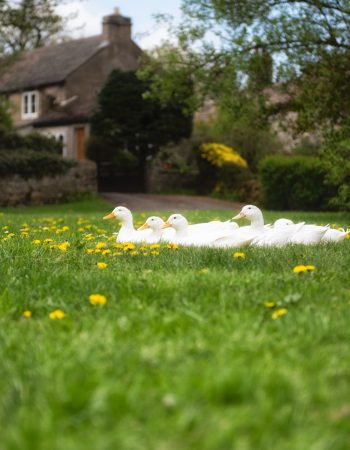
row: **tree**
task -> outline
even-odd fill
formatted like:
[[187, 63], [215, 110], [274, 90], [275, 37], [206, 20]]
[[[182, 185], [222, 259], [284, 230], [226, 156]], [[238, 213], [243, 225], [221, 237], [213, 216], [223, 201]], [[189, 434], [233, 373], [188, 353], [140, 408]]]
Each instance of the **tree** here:
[[[350, 52], [350, 0], [182, 0], [183, 20], [180, 25], [172, 34], [177, 36], [177, 48], [160, 53], [154, 53], [166, 68], [173, 66], [175, 70], [184, 72], [194, 80], [196, 101], [205, 95], [220, 98], [234, 96], [236, 91], [248, 88], [260, 89], [262, 83], [247, 83], [253, 64], [254, 56], [260, 56], [260, 67], [256, 57], [254, 69], [261, 70], [257, 77], [267, 79], [271, 67], [266, 58], [272, 57], [274, 64], [274, 80], [293, 88], [293, 108], [302, 112], [307, 110], [307, 114], [301, 115], [300, 127], [304, 128], [320, 124], [320, 120], [337, 124], [346, 116], [349, 103], [348, 95], [331, 96], [335, 85], [343, 92], [349, 93], [348, 85]], [[168, 71], [164, 71], [162, 82], [158, 79], [153, 82], [156, 87], [153, 93], [164, 99], [172, 95], [177, 88], [177, 81]], [[320, 98], [317, 105], [310, 97], [314, 90], [309, 88], [314, 86], [332, 101], [331, 115], [327, 112], [329, 108], [322, 107]], [[195, 99], [189, 99], [191, 105], [196, 105]], [[296, 93], [300, 94], [300, 102]], [[151, 60], [148, 64], [154, 64]]]
[[[149, 86], [146, 82], [139, 80], [134, 72], [113, 71], [98, 96], [98, 109], [92, 120], [92, 133], [94, 145], [90, 146], [89, 156], [99, 163], [106, 161], [114, 161], [121, 166], [127, 158], [131, 164], [134, 159], [137, 163], [140, 178], [144, 178], [147, 158], [155, 154], [161, 146], [171, 142], [177, 142], [191, 134], [192, 118], [182, 112], [183, 106], [180, 101], [163, 104], [156, 100], [143, 97]], [[96, 140], [100, 141], [100, 145], [96, 145]]]
[[19, 3], [7, 0], [2, 0], [0, 3], [0, 51], [7, 54], [31, 49], [43, 46], [57, 37], [63, 31], [66, 20], [56, 13], [55, 9], [61, 2], [58, 0], [21, 0]]

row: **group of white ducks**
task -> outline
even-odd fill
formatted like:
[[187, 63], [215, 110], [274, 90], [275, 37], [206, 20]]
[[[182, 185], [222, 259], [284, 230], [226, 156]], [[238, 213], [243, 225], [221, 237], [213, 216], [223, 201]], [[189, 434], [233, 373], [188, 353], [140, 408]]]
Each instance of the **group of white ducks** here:
[[[227, 247], [232, 247], [236, 248], [248, 245], [264, 247], [273, 246], [282, 246], [290, 243], [307, 245], [330, 241], [334, 242], [343, 240], [350, 232], [331, 228], [327, 226], [321, 226], [304, 223], [306, 222], [295, 223], [291, 220], [282, 218], [275, 221], [273, 225], [265, 225], [263, 215], [260, 209], [253, 205], [246, 205], [233, 219], [223, 222], [217, 220], [205, 223], [189, 224], [186, 218], [180, 214], [172, 214], [165, 222], [158, 216], [150, 216], [140, 228], [135, 229], [131, 211], [125, 207], [121, 206], [116, 207], [110, 214], [106, 215], [103, 219], [118, 219], [122, 226], [117, 234], [117, 242], [150, 243], [157, 243], [163, 241], [186, 246]], [[237, 223], [231, 221], [243, 218], [250, 220], [250, 225], [239, 227]]]

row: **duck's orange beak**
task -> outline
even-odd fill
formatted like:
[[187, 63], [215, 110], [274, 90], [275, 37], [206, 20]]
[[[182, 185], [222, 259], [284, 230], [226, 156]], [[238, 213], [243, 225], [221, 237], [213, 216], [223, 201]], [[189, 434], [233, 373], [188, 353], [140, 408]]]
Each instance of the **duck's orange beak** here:
[[171, 227], [171, 224], [167, 221], [162, 225], [161, 229], [163, 229]]
[[115, 219], [115, 215], [112, 213], [109, 214], [103, 217], [104, 220], [111, 219]]
[[240, 213], [236, 215], [236, 216], [231, 219], [232, 220], [237, 220], [243, 218], [245, 218], [245, 214], [241, 212]]
[[146, 230], [144, 229], [148, 229], [151, 227], [146, 223], [145, 223], [137, 229], [139, 230], [137, 231]]

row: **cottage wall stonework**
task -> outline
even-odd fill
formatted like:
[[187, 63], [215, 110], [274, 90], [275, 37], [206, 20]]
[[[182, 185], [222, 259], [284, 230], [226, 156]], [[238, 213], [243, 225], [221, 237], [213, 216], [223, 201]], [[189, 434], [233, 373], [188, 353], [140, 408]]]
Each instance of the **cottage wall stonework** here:
[[49, 176], [39, 179], [35, 178], [25, 179], [17, 175], [10, 177], [2, 177], [0, 180], [0, 206], [40, 205], [41, 204], [56, 203], [72, 199], [81, 195], [91, 193], [97, 193], [97, 187], [96, 164], [91, 161], [85, 160], [77, 163], [77, 165], [68, 170], [66, 174], [54, 176]]

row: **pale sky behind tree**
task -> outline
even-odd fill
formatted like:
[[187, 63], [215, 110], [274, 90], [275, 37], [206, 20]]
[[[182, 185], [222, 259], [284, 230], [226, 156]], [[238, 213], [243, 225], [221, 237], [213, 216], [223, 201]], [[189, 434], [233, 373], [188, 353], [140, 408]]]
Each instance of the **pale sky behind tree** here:
[[85, 37], [101, 33], [101, 21], [103, 16], [111, 14], [115, 8], [119, 8], [122, 15], [130, 17], [133, 23], [133, 36], [137, 43], [144, 49], [149, 49], [160, 43], [164, 39], [168, 37], [166, 27], [159, 27], [153, 17], [154, 14], [171, 14], [176, 20], [180, 18], [180, 8], [181, 0], [83, 0], [81, 1], [73, 1], [58, 7], [58, 11], [61, 15], [66, 16], [72, 13], [77, 13], [77, 17], [69, 22], [69, 28], [73, 30], [73, 37]]

